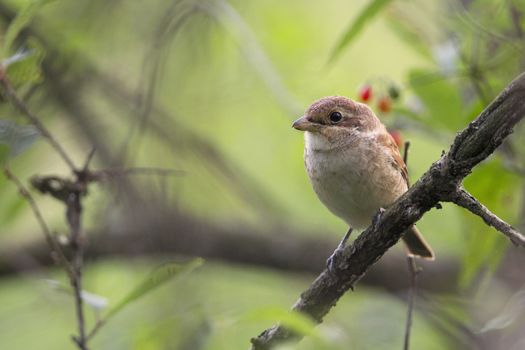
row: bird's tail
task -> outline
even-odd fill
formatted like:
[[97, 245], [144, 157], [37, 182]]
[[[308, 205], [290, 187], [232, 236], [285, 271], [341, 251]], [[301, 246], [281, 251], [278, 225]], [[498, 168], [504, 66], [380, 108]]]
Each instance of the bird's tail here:
[[407, 255], [412, 256], [418, 257], [430, 260], [434, 260], [435, 256], [433, 251], [429, 244], [427, 243], [418, 229], [414, 225], [405, 232], [402, 238], [408, 250]]

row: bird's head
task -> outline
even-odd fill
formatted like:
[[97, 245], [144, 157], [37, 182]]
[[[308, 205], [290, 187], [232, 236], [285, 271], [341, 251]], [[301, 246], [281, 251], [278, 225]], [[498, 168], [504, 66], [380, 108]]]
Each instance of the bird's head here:
[[292, 127], [298, 130], [321, 134], [328, 137], [338, 135], [346, 132], [365, 132], [372, 131], [376, 128], [380, 127], [381, 123], [370, 108], [366, 105], [341, 96], [331, 96], [322, 98], [311, 105], [306, 111], [304, 115], [293, 123]]

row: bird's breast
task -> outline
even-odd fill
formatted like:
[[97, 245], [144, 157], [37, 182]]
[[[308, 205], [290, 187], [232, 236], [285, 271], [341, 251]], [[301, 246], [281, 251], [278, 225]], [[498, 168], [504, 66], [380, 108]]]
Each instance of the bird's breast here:
[[362, 228], [369, 225], [373, 216], [380, 207], [385, 207], [392, 203], [397, 197], [406, 191], [407, 187], [402, 176], [393, 170], [383, 151], [372, 143], [366, 142], [360, 143], [356, 142], [349, 147], [345, 147], [321, 150], [306, 146], [305, 151], [305, 164], [309, 178], [318, 197], [329, 210], [355, 228]]

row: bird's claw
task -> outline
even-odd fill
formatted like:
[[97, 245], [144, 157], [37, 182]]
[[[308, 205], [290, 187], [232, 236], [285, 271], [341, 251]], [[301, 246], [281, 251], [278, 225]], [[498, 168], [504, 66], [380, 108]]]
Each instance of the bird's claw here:
[[350, 228], [349, 229], [339, 243], [337, 247], [327, 260], [326, 262], [326, 266], [329, 272], [333, 274], [334, 273], [337, 261], [336, 261], [340, 256], [344, 250], [347, 241], [351, 234], [353, 230], [354, 229]]
[[374, 216], [372, 222], [373, 227], [376, 227], [380, 220], [382, 216], [385, 211], [385, 209], [381, 207], [380, 207], [378, 211]]
[[328, 271], [332, 274], [334, 274], [337, 265], [337, 261], [340, 257], [344, 249], [345, 248], [341, 248], [338, 246], [334, 251], [328, 258], [326, 261], [326, 267]]

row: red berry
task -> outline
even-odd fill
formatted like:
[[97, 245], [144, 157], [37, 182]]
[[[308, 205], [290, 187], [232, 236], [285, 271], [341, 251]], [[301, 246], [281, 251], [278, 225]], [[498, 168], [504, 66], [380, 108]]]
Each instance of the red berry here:
[[359, 92], [359, 97], [361, 101], [365, 102], [369, 101], [372, 97], [372, 88], [370, 85], [366, 85], [362, 87]]
[[386, 113], [390, 112], [392, 106], [392, 102], [389, 96], [383, 96], [379, 99], [378, 103], [378, 107], [381, 112]]
[[400, 148], [403, 146], [403, 139], [400, 131], [398, 130], [389, 130], [389, 132], [395, 142], [399, 149]]

